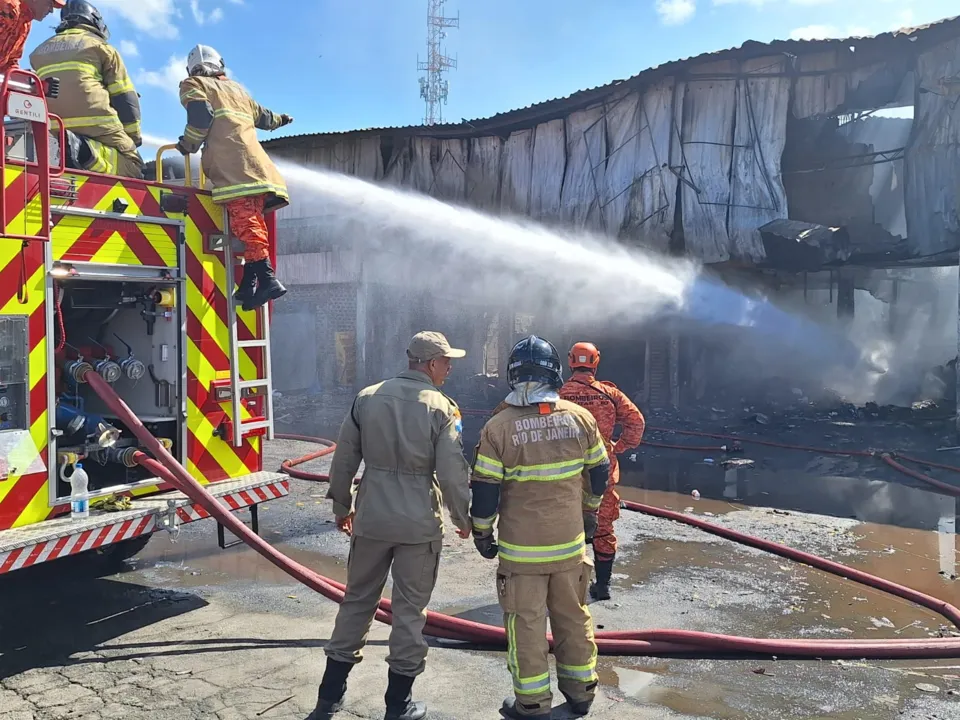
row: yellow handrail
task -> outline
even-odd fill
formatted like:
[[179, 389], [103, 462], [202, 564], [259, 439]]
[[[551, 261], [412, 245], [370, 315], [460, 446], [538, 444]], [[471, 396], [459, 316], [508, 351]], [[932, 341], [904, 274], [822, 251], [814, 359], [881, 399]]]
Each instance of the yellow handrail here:
[[[158, 183], [163, 183], [162, 166], [162, 157], [166, 152], [175, 151], [179, 153], [177, 144], [162, 145], [157, 149], [156, 159], [155, 178]], [[185, 179], [184, 183], [187, 188], [192, 186], [191, 155], [181, 155], [184, 159], [185, 173]]]
[[[177, 144], [162, 145], [157, 149], [155, 174], [157, 183], [163, 183], [162, 168], [162, 157], [166, 152], [175, 151], [179, 152]], [[191, 155], [181, 155], [184, 159], [185, 177], [184, 183], [186, 187], [192, 187], [192, 178]], [[206, 184], [206, 178], [201, 164], [199, 171], [198, 186], [199, 189], [204, 189]]]

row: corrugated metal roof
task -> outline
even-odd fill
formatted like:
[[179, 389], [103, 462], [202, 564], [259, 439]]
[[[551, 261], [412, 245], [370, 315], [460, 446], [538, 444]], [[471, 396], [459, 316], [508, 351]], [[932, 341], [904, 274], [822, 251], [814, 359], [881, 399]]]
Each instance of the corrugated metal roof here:
[[960, 15], [924, 25], [902, 28], [877, 35], [813, 40], [776, 40], [766, 43], [749, 40], [737, 47], [713, 51], [651, 67], [629, 78], [613, 81], [604, 85], [581, 90], [564, 97], [552, 99], [496, 114], [490, 117], [445, 124], [374, 127], [323, 133], [308, 133], [278, 137], [263, 142], [263, 146], [276, 146], [309, 137], [321, 138], [354, 135], [400, 134], [407, 135], [427, 135], [435, 137], [459, 137], [480, 135], [533, 121], [540, 122], [588, 105], [595, 100], [608, 95], [621, 86], [627, 86], [674, 74], [679, 70], [699, 64], [734, 59], [742, 60], [766, 56], [772, 53], [795, 54], [808, 54], [854, 43], [859, 45], [858, 49], [867, 51], [894, 43], [925, 41], [936, 42], [940, 39], [960, 34]]

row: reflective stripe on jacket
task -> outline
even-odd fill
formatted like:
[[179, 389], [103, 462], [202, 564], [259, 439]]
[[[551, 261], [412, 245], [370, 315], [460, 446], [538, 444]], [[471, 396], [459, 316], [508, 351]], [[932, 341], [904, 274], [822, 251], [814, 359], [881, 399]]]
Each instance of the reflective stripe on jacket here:
[[[462, 453], [461, 420], [458, 405], [434, 386], [427, 374], [407, 370], [397, 377], [366, 388], [359, 393], [341, 428], [330, 473], [330, 485], [327, 497], [333, 499], [335, 516], [344, 517], [354, 509], [353, 534], [362, 537], [401, 544], [419, 544], [441, 539], [443, 534], [443, 504], [447, 507], [456, 526], [465, 530], [469, 529], [469, 466]], [[362, 460], [365, 471], [357, 487], [353, 481]]]
[[42, 43], [30, 55], [31, 66], [42, 79], [56, 77], [60, 79], [59, 97], [47, 99], [50, 111], [62, 118], [65, 127], [80, 136], [92, 139], [107, 147], [115, 149], [131, 161], [143, 166], [137, 149], [142, 143], [140, 126], [141, 112], [139, 99], [132, 80], [118, 51], [93, 32], [80, 28], [64, 30]]
[[[557, 403], [523, 407], [506, 406], [491, 418], [483, 428], [472, 472], [473, 485], [489, 483], [500, 486], [498, 510], [491, 516], [471, 518], [475, 532], [488, 535], [499, 515], [498, 540], [501, 566], [513, 573], [534, 574], [559, 572], [577, 566], [584, 554], [583, 512], [599, 506], [601, 497], [593, 495], [587, 471], [609, 461], [595, 419], [583, 408], [561, 399]], [[474, 490], [474, 508], [478, 504]]]
[[272, 130], [280, 128], [280, 116], [264, 108], [254, 101], [240, 84], [223, 76], [215, 77], [189, 77], [180, 84], [180, 101], [184, 108], [195, 102], [207, 104], [209, 127], [198, 127], [187, 122], [180, 142], [189, 152], [197, 152], [203, 147], [202, 164], [204, 172], [213, 185], [213, 201], [223, 203], [245, 196], [266, 195], [265, 210], [270, 212], [288, 204], [289, 196], [284, 180], [261, 146], [257, 136], [257, 129]]

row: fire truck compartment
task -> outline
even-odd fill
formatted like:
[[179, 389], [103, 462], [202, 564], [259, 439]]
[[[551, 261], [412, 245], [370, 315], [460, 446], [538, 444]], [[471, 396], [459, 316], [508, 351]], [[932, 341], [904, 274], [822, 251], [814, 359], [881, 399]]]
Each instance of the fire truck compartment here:
[[[90, 272], [97, 280], [81, 275], [56, 279], [54, 295], [58, 306], [54, 323], [56, 394], [56, 445], [58, 465], [68, 453], [80, 458], [89, 477], [89, 489], [92, 496], [156, 484], [156, 479], [131, 459], [140, 444], [130, 431], [85, 384], [76, 382], [73, 371], [82, 363], [87, 363], [113, 387], [154, 436], [168, 441], [172, 454], [183, 462], [185, 397], [185, 334], [181, 304], [182, 285], [175, 280], [133, 278], [116, 268]], [[70, 484], [57, 472], [56, 499], [70, 496]], [[113, 273], [112, 277], [101, 279], [100, 275]]]

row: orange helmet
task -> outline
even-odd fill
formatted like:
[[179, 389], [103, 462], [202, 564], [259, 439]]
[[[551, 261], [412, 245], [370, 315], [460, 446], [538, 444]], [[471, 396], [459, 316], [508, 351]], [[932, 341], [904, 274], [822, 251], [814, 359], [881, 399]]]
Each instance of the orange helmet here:
[[596, 370], [599, 364], [600, 358], [600, 353], [594, 344], [587, 342], [577, 342], [572, 347], [568, 355], [568, 361], [570, 369], [583, 368], [592, 370]]

